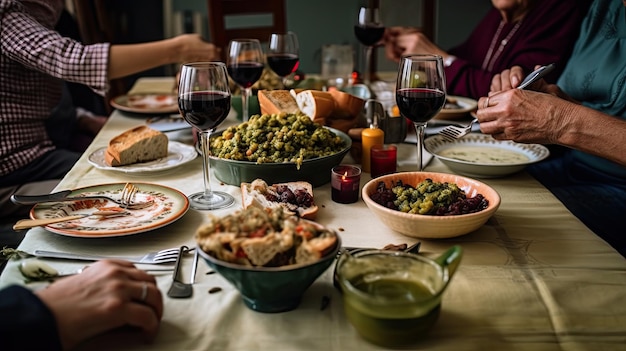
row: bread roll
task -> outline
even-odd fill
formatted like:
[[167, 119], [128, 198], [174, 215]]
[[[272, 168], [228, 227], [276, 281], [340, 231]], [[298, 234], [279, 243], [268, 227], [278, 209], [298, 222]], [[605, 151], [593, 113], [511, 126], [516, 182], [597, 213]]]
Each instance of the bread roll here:
[[316, 90], [305, 90], [296, 94], [296, 101], [300, 111], [308, 116], [317, 122], [320, 120], [325, 120], [333, 114], [336, 105], [335, 100], [330, 93]]
[[258, 97], [260, 108], [262, 114], [272, 114], [287, 113], [294, 114], [300, 112], [295, 99], [288, 90], [259, 90], [257, 95]]
[[354, 95], [334, 89], [328, 92], [334, 98], [336, 105], [335, 109], [333, 112], [333, 117], [338, 118], [343, 118], [348, 119], [355, 118], [363, 109], [366, 101]]
[[167, 157], [168, 153], [168, 137], [163, 133], [145, 126], [138, 126], [138, 127], [128, 130], [110, 140], [109, 144], [105, 152], [105, 163], [114, 167], [155, 160], [160, 158]]

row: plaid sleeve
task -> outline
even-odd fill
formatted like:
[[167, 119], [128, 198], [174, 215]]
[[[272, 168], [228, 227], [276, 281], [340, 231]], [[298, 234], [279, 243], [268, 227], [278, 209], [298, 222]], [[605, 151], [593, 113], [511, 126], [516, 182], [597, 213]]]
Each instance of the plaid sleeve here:
[[11, 11], [11, 8], [17, 9], [19, 5], [11, 6], [12, 0], [0, 0], [0, 14], [2, 18], [2, 23], [0, 28], [1, 50], [8, 58], [25, 66], [63, 80], [84, 84], [102, 94], [106, 91], [108, 84], [107, 73], [108, 69], [109, 43], [86, 45], [69, 38], [63, 37], [58, 33], [43, 26], [23, 12]]

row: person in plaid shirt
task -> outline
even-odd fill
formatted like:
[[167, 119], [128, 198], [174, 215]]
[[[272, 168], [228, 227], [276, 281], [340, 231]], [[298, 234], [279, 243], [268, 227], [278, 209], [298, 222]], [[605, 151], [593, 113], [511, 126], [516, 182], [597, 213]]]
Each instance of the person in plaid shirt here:
[[86, 45], [61, 35], [53, 29], [64, 7], [64, 0], [0, 0], [0, 216], [23, 214], [24, 209], [12, 204], [8, 199], [16, 191], [23, 193], [28, 192], [29, 185], [48, 180], [61, 179], [79, 158], [81, 153], [56, 148], [46, 130], [46, 121], [60, 101], [63, 81], [82, 83], [103, 96], [110, 80], [168, 64], [195, 61], [207, 61], [218, 60], [220, 49], [205, 41], [198, 34], [185, 34], [172, 38], [140, 44], [116, 45], [105, 43]]

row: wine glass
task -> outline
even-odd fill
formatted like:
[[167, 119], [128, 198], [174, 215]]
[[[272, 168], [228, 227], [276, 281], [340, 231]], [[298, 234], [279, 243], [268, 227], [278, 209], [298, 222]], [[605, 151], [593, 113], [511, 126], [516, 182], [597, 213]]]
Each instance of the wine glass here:
[[231, 96], [225, 63], [219, 62], [197, 62], [184, 64], [181, 69], [180, 79], [178, 89], [178, 104], [181, 114], [185, 121], [197, 129], [200, 135], [200, 143], [203, 160], [204, 191], [189, 196], [191, 208], [202, 210], [212, 210], [227, 207], [234, 203], [234, 197], [226, 193], [211, 190], [210, 179], [210, 165], [209, 161], [210, 149], [210, 135], [227, 116], [231, 107]]
[[292, 32], [285, 33], [274, 33], [270, 35], [269, 44], [269, 49], [266, 56], [268, 65], [276, 74], [282, 78], [283, 86], [286, 86], [286, 77], [297, 70], [299, 63], [299, 49], [298, 40], [296, 34]]
[[243, 89], [242, 96], [242, 120], [246, 122], [249, 118], [249, 100], [252, 90], [252, 85], [258, 81], [262, 75], [264, 67], [264, 54], [259, 40], [255, 39], [235, 39], [230, 41], [228, 46], [226, 63], [228, 73], [233, 80]]
[[379, 17], [379, 9], [374, 7], [361, 7], [359, 11], [358, 20], [357, 24], [354, 27], [354, 32], [357, 39], [361, 44], [365, 46], [365, 66], [363, 72], [363, 79], [365, 84], [369, 84], [371, 79], [370, 75], [371, 71], [371, 57], [373, 53], [373, 46], [382, 39], [384, 35], [385, 29]]
[[412, 120], [416, 130], [417, 140], [418, 170], [423, 171], [422, 154], [424, 139], [424, 130], [429, 120], [436, 116], [444, 105], [446, 100], [446, 83], [442, 57], [438, 55], [411, 55], [402, 57], [398, 70], [396, 89], [396, 103], [402, 116]]

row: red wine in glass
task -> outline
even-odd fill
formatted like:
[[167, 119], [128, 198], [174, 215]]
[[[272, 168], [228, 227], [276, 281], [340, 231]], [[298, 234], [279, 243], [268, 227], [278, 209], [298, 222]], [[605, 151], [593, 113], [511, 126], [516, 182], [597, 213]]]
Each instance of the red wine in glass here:
[[225, 120], [230, 110], [230, 95], [224, 92], [210, 91], [202, 91], [200, 92], [193, 92], [180, 96], [178, 101], [182, 116], [189, 124], [201, 130], [213, 130]]
[[239, 85], [245, 89], [250, 88], [253, 84], [259, 80], [262, 75], [264, 67], [262, 63], [252, 62], [244, 62], [242, 63], [237, 63], [228, 65], [227, 68], [228, 73], [233, 80]]
[[423, 123], [427, 122], [431, 119], [438, 113], [445, 102], [445, 93], [439, 90], [422, 88], [404, 88], [396, 91], [396, 103], [402, 115], [414, 122]]
[[365, 25], [366, 26], [360, 25], [354, 25], [354, 31], [355, 35], [358, 41], [365, 46], [372, 46], [381, 40], [384, 34], [385, 30], [385, 26]]
[[288, 75], [297, 70], [299, 62], [299, 57], [295, 54], [267, 54], [267, 60], [268, 64], [273, 71], [280, 77], [284, 77]]

